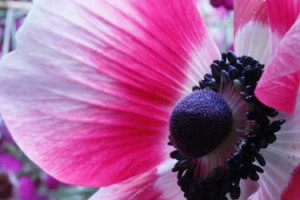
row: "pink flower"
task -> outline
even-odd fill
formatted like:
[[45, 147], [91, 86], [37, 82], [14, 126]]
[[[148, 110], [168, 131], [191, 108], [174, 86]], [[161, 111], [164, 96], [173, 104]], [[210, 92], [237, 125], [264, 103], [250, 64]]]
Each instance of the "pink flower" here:
[[[206, 180], [221, 165], [220, 178], [227, 175], [226, 159], [235, 159], [233, 149], [239, 154], [251, 136], [262, 146], [269, 147], [255, 150], [256, 160], [254, 173], [251, 153], [249, 165], [237, 166], [246, 169], [234, 177], [238, 179], [245, 175], [249, 179], [234, 182], [229, 195], [243, 199], [297, 199], [299, 195], [299, 175], [300, 105], [298, 100], [300, 40], [299, 36], [300, 20], [298, 16], [300, 3], [295, 0], [235, 0], [235, 52], [238, 58], [231, 54], [223, 54], [223, 62], [219, 52], [204, 25], [195, 5], [195, 1], [185, 0], [85, 0], [36, 0], [28, 17], [18, 34], [18, 47], [14, 52], [4, 57], [1, 62], [0, 91], [1, 114], [18, 145], [30, 158], [54, 177], [67, 183], [87, 186], [104, 187], [93, 198], [114, 200], [141, 199], [184, 199], [177, 181], [190, 200], [194, 192], [201, 192], [196, 182]], [[173, 146], [168, 145], [170, 115], [177, 117], [176, 113], [185, 107], [175, 103], [183, 97], [190, 95], [179, 102], [195, 101], [194, 93], [213, 111], [227, 110], [228, 118], [221, 117], [221, 125], [210, 120], [211, 127], [221, 130], [223, 123], [228, 132], [212, 148], [211, 143], [201, 141], [206, 148], [192, 153], [189, 144], [194, 144], [193, 135], [185, 142], [173, 130], [170, 137]], [[294, 115], [287, 115], [281, 112], [276, 118], [287, 120], [275, 136], [272, 129], [267, 141], [258, 140], [259, 133], [251, 133], [262, 127], [280, 129], [279, 121], [271, 126], [266, 116], [277, 114], [274, 110], [256, 101], [256, 97], [268, 106]], [[214, 62], [215, 68], [225, 65], [225, 57], [232, 65], [231, 70], [219, 72], [223, 75], [206, 76], [207, 82], [201, 82], [201, 87], [207, 87], [212, 81], [212, 89], [219, 90], [220, 94], [212, 92], [201, 94], [198, 86], [193, 94], [192, 89], [207, 73], [211, 74], [210, 65]], [[237, 68], [242, 63], [241, 67], [255, 73], [252, 85], [242, 94], [247, 101], [243, 100], [234, 87], [245, 86]], [[261, 74], [262, 64], [266, 64], [265, 70], [253, 97], [253, 87]], [[248, 104], [260, 109], [262, 118], [257, 119], [258, 113], [250, 109], [246, 115]], [[174, 169], [175, 160], [169, 158], [169, 153], [175, 151], [172, 155], [179, 160]], [[214, 79], [219, 77], [224, 85], [215, 85]], [[191, 175], [188, 179], [181, 178], [188, 176], [180, 167], [186, 168]], [[212, 98], [217, 104], [209, 104], [206, 98]], [[171, 129], [179, 124], [171, 119]], [[216, 117], [216, 113], [204, 112], [210, 116]], [[250, 56], [261, 63], [252, 60], [241, 55]], [[191, 171], [190, 161], [195, 168]], [[197, 157], [197, 153], [205, 155]], [[171, 172], [172, 168], [178, 173]]]

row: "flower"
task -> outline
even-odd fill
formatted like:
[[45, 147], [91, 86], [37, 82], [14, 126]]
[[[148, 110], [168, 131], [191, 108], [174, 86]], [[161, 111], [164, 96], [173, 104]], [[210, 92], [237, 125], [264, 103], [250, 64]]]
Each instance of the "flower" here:
[[[177, 181], [186, 195], [191, 195], [193, 187], [199, 193], [197, 182], [206, 181], [212, 172], [223, 177], [227, 168], [219, 168], [212, 162], [215, 157], [218, 164], [226, 165], [224, 158], [233, 157], [231, 152], [235, 147], [238, 151], [248, 147], [249, 134], [243, 136], [240, 132], [255, 131], [260, 127], [271, 128], [265, 145], [254, 132], [254, 145], [259, 144], [269, 148], [255, 150], [256, 167], [252, 175], [253, 161], [246, 163], [245, 174], [235, 176], [238, 180], [244, 175], [256, 181], [248, 179], [233, 183], [229, 195], [243, 199], [291, 199], [298, 196], [297, 188], [299, 168], [299, 114], [300, 105], [297, 99], [298, 92], [299, 50], [299, 1], [269, 0], [235, 0], [235, 52], [221, 55], [207, 32], [195, 5], [195, 1], [179, 0], [125, 0], [121, 1], [97, 0], [56, 0], [36, 0], [18, 36], [18, 48], [1, 60], [0, 93], [1, 112], [13, 137], [28, 156], [55, 178], [68, 183], [89, 186], [105, 186], [92, 198], [97, 199], [183, 199], [183, 193], [177, 185]], [[204, 146], [208, 148], [195, 153], [189, 145], [195, 142], [189, 138], [189, 143], [180, 143], [181, 135], [171, 130], [171, 146], [166, 145], [169, 141], [169, 117], [176, 119], [176, 111], [186, 107], [186, 100], [197, 104], [194, 94], [198, 95], [211, 110], [218, 112], [230, 109], [232, 113], [225, 113], [217, 127], [220, 132], [222, 124], [228, 128], [228, 134], [218, 142], [225, 142], [223, 155], [218, 147]], [[242, 93], [247, 101], [243, 101], [235, 92], [233, 85], [241, 86], [243, 81], [237, 70], [242, 62], [241, 70], [249, 69], [252, 75], [249, 93]], [[179, 160], [181, 155], [191, 157], [193, 166], [197, 166], [188, 181], [184, 182], [186, 175], [176, 168], [184, 167], [191, 174], [190, 160]], [[241, 114], [248, 102], [256, 102], [255, 107], [263, 112], [259, 120], [256, 113]], [[270, 125], [268, 116], [274, 116], [278, 113], [272, 108], [295, 114], [287, 115], [282, 112], [276, 118], [286, 120], [278, 133], [282, 120]], [[256, 96], [251, 95], [262, 72], [263, 64], [267, 64], [255, 92]], [[221, 110], [204, 100], [207, 96], [220, 105]], [[216, 85], [213, 80], [220, 76], [225, 86]], [[202, 81], [194, 93], [190, 90], [205, 76], [206, 81]], [[200, 87], [209, 88], [212, 81], [212, 90], [208, 92], [199, 92]], [[169, 159], [169, 153], [175, 150], [175, 155], [170, 155], [180, 161], [174, 166], [175, 160]], [[217, 119], [217, 114], [204, 111], [208, 116]], [[228, 65], [231, 70], [219, 71], [217, 69]], [[239, 102], [240, 107], [232, 104], [235, 100]], [[211, 91], [223, 89], [220, 94]], [[256, 97], [265, 104], [257, 103]], [[199, 197], [187, 196], [188, 200]], [[203, 150], [217, 154], [209, 155]], [[217, 71], [211, 72], [210, 65]], [[178, 174], [171, 172], [173, 167]], [[234, 81], [238, 75], [239, 81]]]

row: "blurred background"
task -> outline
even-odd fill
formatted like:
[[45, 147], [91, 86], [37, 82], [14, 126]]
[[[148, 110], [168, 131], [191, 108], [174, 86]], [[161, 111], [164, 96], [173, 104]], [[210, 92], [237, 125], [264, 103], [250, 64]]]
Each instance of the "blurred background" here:
[[[26, 157], [13, 141], [4, 123], [0, 117], [0, 200], [82, 200], [88, 199], [97, 189], [71, 186], [61, 183], [41, 170]], [[232, 18], [233, 0], [199, 0], [198, 7], [208, 27], [219, 47], [225, 52], [229, 49], [233, 49], [232, 42]], [[8, 1], [0, 0], [0, 57], [6, 54], [16, 48], [16, 32], [23, 22], [32, 4], [30, 0], [12, 0]]]

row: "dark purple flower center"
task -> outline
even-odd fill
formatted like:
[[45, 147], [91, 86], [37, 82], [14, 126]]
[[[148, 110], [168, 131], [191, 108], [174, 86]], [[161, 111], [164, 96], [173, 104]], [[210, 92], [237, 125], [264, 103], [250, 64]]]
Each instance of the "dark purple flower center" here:
[[238, 57], [232, 52], [222, 53], [222, 59], [214, 61], [211, 65], [211, 74], [206, 74], [203, 80], [199, 81], [199, 85], [194, 87], [192, 93], [177, 103], [171, 115], [170, 122], [170, 145], [174, 146], [175, 150], [170, 153], [170, 157], [177, 160], [172, 171], [177, 172], [178, 184], [183, 192], [187, 200], [196, 200], [200, 199], [215, 200], [225, 199], [229, 196], [233, 199], [238, 199], [243, 191], [239, 186], [241, 179], [250, 179], [254, 181], [259, 180], [259, 174], [264, 172], [263, 168], [267, 163], [263, 156], [260, 154], [260, 150], [266, 148], [271, 144], [276, 141], [276, 134], [280, 129], [285, 120], [272, 119], [278, 115], [278, 111], [263, 104], [256, 97], [254, 91], [263, 71], [264, 66], [251, 57], [247, 56]]
[[171, 138], [174, 145], [186, 155], [195, 158], [203, 156], [214, 150], [228, 135], [232, 128], [233, 116], [230, 107], [220, 94], [210, 90], [197, 90], [177, 103], [172, 113], [170, 121], [170, 126]]

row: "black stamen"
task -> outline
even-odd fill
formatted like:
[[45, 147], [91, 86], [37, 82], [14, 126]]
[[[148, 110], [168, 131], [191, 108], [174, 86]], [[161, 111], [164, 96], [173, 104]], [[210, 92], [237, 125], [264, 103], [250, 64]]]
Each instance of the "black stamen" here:
[[[259, 153], [262, 148], [267, 148], [268, 145], [276, 141], [276, 137], [275, 133], [279, 131], [285, 120], [276, 120], [271, 122], [269, 119], [278, 115], [278, 111], [263, 104], [255, 97], [254, 93], [257, 83], [262, 75], [264, 66], [249, 56], [244, 56], [238, 57], [232, 52], [222, 53], [222, 60], [216, 60], [210, 65], [212, 74], [205, 75], [204, 80], [200, 81], [198, 86], [194, 87], [193, 90], [212, 90], [218, 92], [222, 84], [228, 85], [232, 84], [240, 94], [241, 96], [249, 105], [248, 110], [245, 114], [248, 121], [255, 124], [250, 130], [244, 129], [248, 132], [244, 135], [244, 139], [239, 146], [239, 150], [231, 158], [227, 160], [225, 168], [220, 167], [214, 168], [207, 178], [202, 179], [194, 175], [197, 163], [193, 160], [194, 158], [185, 154], [178, 149], [172, 152], [170, 156], [178, 161], [172, 171], [177, 172], [178, 184], [183, 192], [185, 197], [189, 200], [218, 200], [227, 199], [226, 195], [229, 194], [232, 199], [239, 199], [241, 192], [239, 184], [241, 179], [250, 179], [254, 181], [259, 180], [259, 174], [264, 172], [262, 167], [266, 165], [266, 161], [263, 156]], [[255, 160], [260, 166], [254, 164]]]

